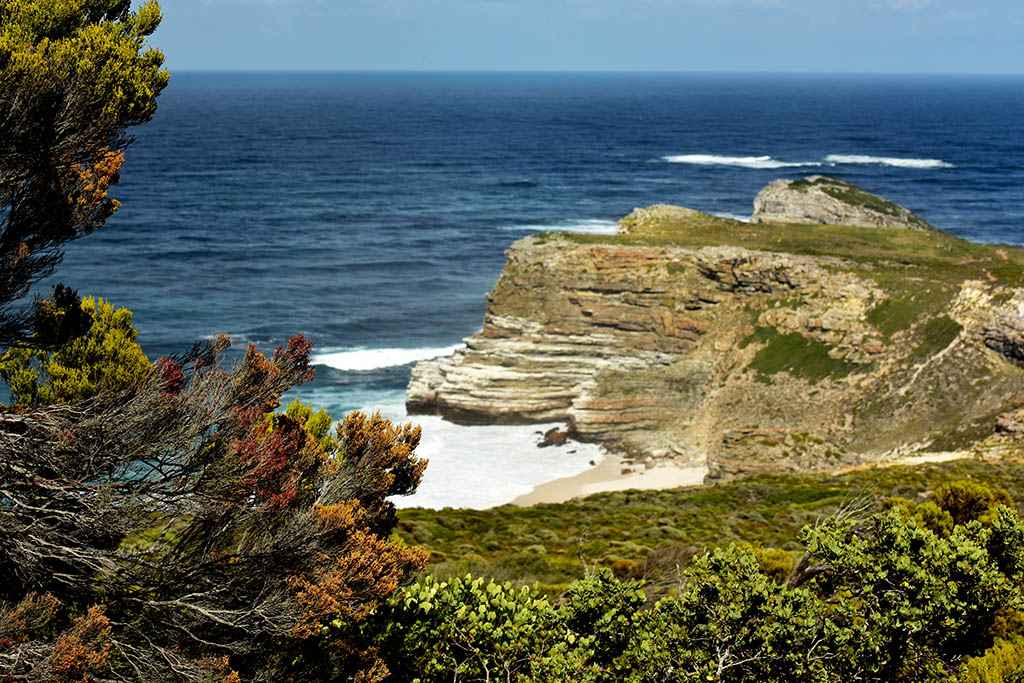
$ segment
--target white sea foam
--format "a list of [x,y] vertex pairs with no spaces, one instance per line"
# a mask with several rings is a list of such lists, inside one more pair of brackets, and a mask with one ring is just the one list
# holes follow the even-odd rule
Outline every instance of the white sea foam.
[[749,215],[744,215],[727,212],[710,212],[710,214],[719,217],[726,218],[742,222],[749,222],[752,216],[748,214]]
[[815,161],[793,162],[777,160],[769,156],[730,156],[703,154],[663,156],[663,160],[673,163],[681,163],[701,165],[717,165],[734,166],[755,169],[770,169],[800,167],[820,167],[826,165],[834,166],[844,164],[869,164],[918,169],[943,168],[953,168],[953,164],[936,159],[902,158],[865,155],[848,155],[832,154],[827,156],[824,161]]
[[562,446],[536,447],[542,433],[560,424],[463,426],[428,415],[408,415],[405,408],[405,391],[400,389],[370,389],[363,391],[340,390],[332,387],[304,385],[289,393],[281,403],[286,404],[294,397],[319,409],[324,408],[338,421],[355,409],[370,415],[378,412],[385,418],[397,424],[411,423],[422,427],[422,438],[415,454],[430,461],[415,495],[393,497],[392,501],[399,507],[426,507],[436,509],[447,507],[482,509],[508,503],[542,484],[586,471],[606,457],[606,452],[599,445],[569,442]]
[[607,454],[598,445],[569,442],[563,446],[537,448],[539,434],[557,425],[524,425],[464,426],[447,422],[436,416],[408,415],[405,409],[405,391],[372,389],[357,392],[305,385],[289,393],[281,403],[287,404],[293,396],[313,405],[314,409],[324,408],[338,421],[354,409],[370,415],[377,412],[394,423],[410,423],[422,426],[422,438],[415,455],[430,460],[421,484],[413,496],[392,498],[397,507],[461,507],[481,509],[507,503],[531,491],[540,484],[581,473],[602,460]]
[[686,155],[675,155],[661,157],[666,161],[673,163],[681,163],[701,165],[717,165],[736,166],[755,169],[772,169],[792,167],[816,167],[821,166],[822,162],[809,161],[803,162],[790,162],[773,159],[769,156],[749,156],[745,157],[702,154],[688,154]]
[[872,156],[868,155],[839,155],[833,154],[826,157],[827,162],[835,165],[842,164],[871,164],[897,167],[922,169],[937,168],[954,168],[953,164],[936,159],[901,158]]
[[541,224],[531,224],[500,226],[499,230],[519,232],[570,232],[594,234],[617,234],[616,222],[603,219],[572,219]]
[[460,344],[446,347],[416,348],[378,348],[374,349],[358,348],[338,349],[334,350],[326,349],[313,355],[311,360],[314,365],[325,365],[342,371],[364,371],[387,367],[399,366],[450,354],[465,345]]
[[413,496],[393,498],[397,507],[426,507],[430,508],[459,507],[482,509],[507,503],[546,482],[582,473],[606,456],[598,445],[569,442],[565,446],[537,447],[538,434],[557,425],[532,425],[462,426],[443,421],[440,417],[419,415],[406,416],[403,409],[380,410],[384,416],[397,421],[419,423],[423,430],[421,443],[416,452],[418,456],[427,458],[429,463],[417,492]]

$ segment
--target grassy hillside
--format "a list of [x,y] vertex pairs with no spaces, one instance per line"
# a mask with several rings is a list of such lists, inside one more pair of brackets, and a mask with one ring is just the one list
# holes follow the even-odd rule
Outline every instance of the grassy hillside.
[[[675,573],[707,548],[742,542],[769,549],[798,552],[795,540],[800,528],[830,514],[845,503],[867,494],[876,508],[890,495],[915,500],[945,482],[968,478],[1008,490],[1018,504],[1024,503],[1024,462],[987,462],[965,460],[915,466],[864,469],[841,475],[789,475],[761,476],[708,486],[657,491],[632,491],[598,494],[577,501],[523,508],[508,505],[487,510],[443,510],[409,509],[401,511],[398,531],[406,541],[427,547],[432,554],[428,571],[439,578],[470,574],[527,584],[539,581],[545,591],[556,596],[573,580],[584,575],[583,561],[609,566],[621,577],[642,577],[666,587],[674,583]],[[782,563],[789,559],[782,553],[769,553]]]

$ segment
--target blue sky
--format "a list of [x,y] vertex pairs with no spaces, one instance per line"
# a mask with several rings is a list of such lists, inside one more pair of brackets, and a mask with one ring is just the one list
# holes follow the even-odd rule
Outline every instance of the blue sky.
[[938,73],[1024,73],[1024,0],[162,0],[165,21],[151,42],[165,50],[171,70],[316,70],[320,69],[771,71]]

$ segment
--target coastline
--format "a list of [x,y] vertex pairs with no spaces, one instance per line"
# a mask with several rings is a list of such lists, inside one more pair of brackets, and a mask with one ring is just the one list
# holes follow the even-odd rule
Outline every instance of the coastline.
[[[648,469],[627,462],[620,456],[609,454],[595,466],[579,474],[561,478],[538,485],[530,492],[517,497],[508,503],[520,507],[551,503],[561,503],[603,492],[634,490],[653,490],[699,486],[703,485],[707,470],[706,466],[684,467],[661,465]],[[972,457],[968,451],[928,452],[892,460],[867,463],[835,470],[835,475],[859,470],[883,467],[908,466],[934,462],[945,462]],[[624,466],[630,466],[635,470],[627,474],[620,473]]]
[[650,469],[644,469],[643,465],[631,465],[635,470],[624,475],[621,470],[626,464],[621,456],[609,454],[595,466],[579,474],[547,482],[537,486],[530,492],[513,499],[509,504],[524,507],[547,503],[560,503],[598,493],[633,489],[652,490],[702,485],[707,471],[705,466],[683,468],[670,465],[656,466]]

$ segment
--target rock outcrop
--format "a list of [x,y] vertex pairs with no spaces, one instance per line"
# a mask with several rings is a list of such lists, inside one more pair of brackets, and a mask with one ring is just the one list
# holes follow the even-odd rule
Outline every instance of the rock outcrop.
[[814,175],[800,180],[776,180],[764,188],[754,199],[755,211],[751,218],[752,223],[779,223],[832,224],[871,227],[886,227],[922,230],[934,230],[932,226],[908,210],[894,203],[843,181],[818,175]]
[[407,391],[410,412],[430,412],[465,423],[567,422],[574,438],[597,441],[641,458],[651,454],[707,463],[712,479],[765,471],[829,469],[931,449],[955,449],[992,433],[996,417],[1012,409],[1024,386],[1024,250],[974,245],[936,231],[910,233],[880,228],[880,240],[847,239],[844,227],[775,224],[761,227],[673,207],[660,206],[636,211],[620,223],[621,236],[549,234],[527,237],[511,245],[503,274],[489,296],[483,328],[452,356],[417,364]]

